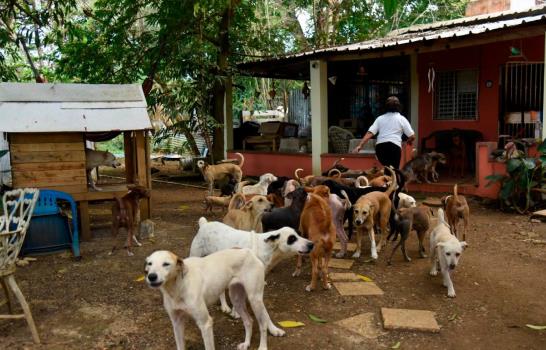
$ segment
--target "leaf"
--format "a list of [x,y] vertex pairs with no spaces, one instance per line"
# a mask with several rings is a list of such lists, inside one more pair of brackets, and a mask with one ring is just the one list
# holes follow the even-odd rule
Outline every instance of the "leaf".
[[358,275],[356,276],[365,282],[372,282],[374,281],[370,278],[366,276],[360,274],[356,274]]
[[513,159],[509,159],[506,164],[507,171],[511,173],[518,169],[522,164],[522,162],[521,160],[516,158],[511,158]]
[[375,259],[371,258],[368,259],[363,261],[364,263],[368,263],[375,262]]
[[308,314],[309,319],[310,319],[315,322],[318,323],[326,323],[329,321],[320,318],[312,314]]
[[177,208],[182,211],[189,209],[189,206],[187,205],[183,205],[185,204],[181,205]]
[[536,166],[535,159],[533,158],[525,158],[523,161],[527,169],[531,170],[535,168]]
[[301,327],[305,326],[305,324],[301,322],[295,321],[291,321],[287,320],[289,321],[282,321],[278,322],[279,325],[284,328],[292,328]]
[[540,326],[538,325],[526,324],[526,327],[530,328],[530,329],[542,331],[540,330],[546,330],[546,325],[542,325]]
[[143,282],[145,280],[145,276],[143,275],[140,276],[133,281],[137,282]]
[[449,321],[453,321],[457,318],[458,314],[456,313],[455,313],[450,316],[448,318]]
[[391,349],[396,349],[400,348],[401,344],[401,343],[399,340],[397,343],[392,346],[391,345]]

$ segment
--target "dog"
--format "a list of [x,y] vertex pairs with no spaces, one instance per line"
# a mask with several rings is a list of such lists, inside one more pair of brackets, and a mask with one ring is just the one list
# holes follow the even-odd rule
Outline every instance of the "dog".
[[269,211],[273,208],[273,204],[267,200],[266,196],[258,195],[253,196],[249,201],[245,201],[244,196],[237,192],[232,198],[226,214],[223,219],[224,223],[236,229],[259,232],[263,232],[262,223],[262,217],[265,212]]
[[419,253],[422,259],[426,257],[425,249],[423,243],[430,226],[431,209],[426,206],[416,207],[402,208],[396,211],[394,217],[394,227],[391,227],[391,232],[387,238],[388,239],[394,236],[393,240],[397,239],[399,233],[401,237],[400,240],[393,249],[387,261],[390,266],[392,258],[399,245],[406,261],[410,262],[411,258],[406,254],[405,243],[411,231],[415,230],[418,237],[419,249]]
[[233,196],[233,195],[229,196],[206,196],[204,202],[203,201],[205,211],[212,212],[213,206],[217,206],[221,207],[223,212],[225,212],[229,205]]
[[261,219],[264,232],[275,230],[286,226],[294,229],[298,232],[300,223],[300,217],[307,199],[308,195],[304,188],[300,187],[294,191],[289,193],[286,198],[292,200],[289,207],[275,208],[268,212],[264,213]]
[[332,215],[332,219],[336,230],[336,235],[340,242],[341,247],[340,251],[336,254],[336,258],[340,258],[344,257],[347,251],[348,236],[345,232],[344,228],[345,216],[345,212],[351,208],[351,204],[347,195],[343,190],[344,198],[341,198],[335,194],[329,193],[328,204],[331,210]]
[[398,200],[399,198],[397,209],[405,208],[409,208],[416,207],[416,200],[411,196],[407,194],[401,192],[399,193],[398,194]]
[[444,196],[441,200],[447,217],[447,221],[451,229],[451,231],[458,239],[458,228],[459,220],[462,219],[463,221],[463,233],[462,237],[463,241],[466,241],[466,233],[468,228],[470,212],[468,204],[465,197],[461,195],[458,195],[458,187],[455,183],[453,191],[453,195]]
[[[142,186],[132,186],[128,193],[121,198],[115,196],[115,201],[112,207],[112,236],[116,237],[121,226],[127,229],[127,238],[126,245],[127,253],[130,257],[134,255],[131,250],[131,244],[134,239],[137,246],[141,246],[135,235],[135,227],[137,224],[137,219],[139,216],[139,207],[140,199],[150,197],[150,191],[146,188]],[[117,247],[114,245],[110,254],[112,254]]]
[[215,302],[224,291],[228,289],[235,309],[241,316],[245,330],[245,341],[238,345],[237,349],[246,350],[250,347],[253,321],[246,308],[247,298],[259,324],[260,336],[259,350],[267,350],[267,330],[274,336],[282,336],[286,333],[275,326],[271,320],[263,302],[264,280],[265,271],[263,263],[248,249],[226,249],[201,258],[192,257],[182,260],[173,253],[168,251],[156,251],[146,258],[145,267],[145,278],[148,285],[152,288],[160,290],[163,296],[163,304],[171,320],[178,350],[185,350],[184,326],[186,315],[192,316],[201,332],[204,344],[205,350],[214,350],[213,320],[208,311],[207,306]]
[[[367,232],[369,236],[371,244],[371,255],[373,259],[378,259],[378,253],[386,243],[387,231],[387,225],[389,222],[392,206],[390,196],[394,191],[396,187],[396,178],[393,172],[393,180],[388,189],[384,192],[374,191],[360,197],[353,206],[354,216],[353,218],[354,224],[357,229],[357,238],[356,242],[357,246],[356,250],[352,257],[359,258],[361,254],[362,238],[363,234]],[[381,239],[379,244],[376,248],[374,225],[379,225],[381,232]]]
[[[313,192],[308,194],[309,198],[306,202],[300,220],[300,231],[303,237],[310,239],[314,243],[314,247],[310,254],[312,266],[311,279],[311,283],[306,287],[306,291],[310,292],[316,289],[319,272],[319,268],[322,281],[322,285],[324,289],[331,289],[331,285],[329,281],[328,268],[336,236],[336,232],[332,218],[332,213],[326,201],[330,194],[329,187],[320,185],[312,189]],[[298,254],[296,269],[293,274],[294,277],[299,276],[301,272],[302,260],[302,256]]]
[[242,169],[244,162],[244,156],[240,153],[235,153],[240,159],[239,165],[231,163],[222,163],[214,165],[211,165],[202,160],[198,160],[197,164],[199,168],[202,173],[204,178],[208,185],[209,191],[209,195],[212,196],[213,194],[214,183],[223,179],[228,176],[235,180],[238,184],[242,179]]
[[270,173],[266,173],[266,174],[261,175],[258,183],[253,185],[250,185],[242,187],[242,193],[245,195],[255,194],[264,195],[264,196],[268,194],[268,186],[273,182],[277,180],[277,177]]
[[291,205],[292,199],[288,197],[288,194],[294,191],[302,185],[296,180],[292,179],[289,179],[285,184],[282,189],[282,195],[284,199],[284,206],[288,207],[289,206]]
[[449,172],[450,176],[455,176],[458,174],[462,178],[464,177],[466,164],[466,146],[464,140],[462,136],[458,134],[454,134],[451,138],[451,143],[448,154],[449,160]]
[[431,233],[430,241],[431,265],[430,276],[436,276],[438,272],[438,264],[443,277],[443,285],[449,289],[447,295],[452,298],[456,296],[453,284],[451,278],[451,274],[459,263],[459,260],[462,253],[467,246],[465,241],[459,241],[455,236],[451,234],[449,226],[444,217],[444,211],[440,208],[437,213],[438,219],[438,223]]
[[[257,233],[234,229],[226,225],[219,222],[209,222],[203,217],[199,219],[199,229],[196,235],[193,239],[190,250],[190,256],[195,257],[199,257],[206,256],[220,250],[237,247],[250,249],[264,265],[266,274],[276,265],[281,261],[287,258],[300,254],[304,255],[310,253],[313,248],[312,242],[298,235],[294,229],[288,227],[284,227],[279,230],[256,234]],[[228,313],[232,312],[225,299],[225,294],[221,294],[220,298],[222,311]]]
[[[332,180],[347,186],[354,186],[355,182],[355,178],[343,178],[339,176],[322,176],[308,175],[302,178],[298,174],[303,171],[302,167],[295,170],[294,175],[295,179],[302,185],[307,186],[315,186],[323,184],[326,180]],[[332,173],[332,171],[329,172]]]
[[436,170],[437,163],[446,164],[447,162],[444,153],[433,152],[422,154],[417,156],[404,165],[402,172],[406,179],[406,185],[414,181],[421,183],[421,179],[430,184],[431,182],[428,177],[430,174],[434,182],[438,182],[440,176]]
[[228,181],[221,186],[220,189],[221,194],[220,194],[223,198],[224,196],[231,197],[237,190],[237,188],[239,183],[235,178],[230,175],[228,175]]
[[102,191],[96,185],[92,175],[92,170],[100,166],[107,166],[116,168],[122,165],[115,157],[112,153],[105,151],[99,151],[86,148],[85,150],[86,162],[86,168],[88,183],[93,189],[97,191]]

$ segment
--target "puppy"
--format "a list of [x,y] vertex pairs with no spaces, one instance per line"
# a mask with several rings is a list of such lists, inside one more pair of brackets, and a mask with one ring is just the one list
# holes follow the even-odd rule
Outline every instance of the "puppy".
[[407,194],[401,192],[397,194],[399,199],[397,208],[399,209],[404,208],[409,208],[416,207],[416,200],[411,196]]
[[202,173],[204,178],[208,185],[209,189],[209,195],[213,196],[213,190],[215,181],[221,180],[230,175],[238,184],[242,178],[242,171],[241,169],[244,163],[244,156],[240,153],[236,153],[240,159],[239,165],[231,163],[224,163],[213,165],[211,165],[200,159],[197,164],[199,168]]
[[[142,246],[141,245],[136,238],[135,233],[135,227],[137,224],[137,219],[139,216],[139,203],[141,198],[150,198],[150,191],[146,188],[142,186],[135,186],[130,188],[129,192],[121,198],[115,196],[115,201],[112,207],[112,236],[116,237],[121,226],[127,229],[127,238],[126,245],[127,253],[130,257],[134,255],[131,250],[131,244],[133,239],[138,246]],[[116,248],[116,245],[114,245],[110,254],[112,254]]]
[[[371,255],[373,259],[378,259],[378,253],[386,243],[387,231],[387,225],[389,221],[392,205],[390,198],[391,193],[396,189],[396,178],[393,172],[392,181],[388,189],[384,192],[375,191],[366,194],[360,197],[353,206],[353,218],[354,224],[357,229],[357,248],[352,257],[359,258],[361,254],[362,236],[367,232],[371,242]],[[376,247],[374,228],[375,225],[379,225],[381,230],[381,238],[379,246]]]
[[411,231],[415,230],[418,236],[419,248],[419,253],[422,258],[426,257],[424,245],[423,243],[430,226],[431,208],[424,206],[417,207],[403,208],[395,212],[394,219],[394,224],[387,240],[394,236],[393,240],[397,239],[399,233],[401,237],[400,240],[393,249],[387,261],[390,266],[392,258],[399,245],[406,261],[410,262],[411,260],[407,254],[405,248],[405,243]]
[[286,207],[272,209],[271,212],[267,212],[263,214],[262,219],[263,231],[266,232],[282,228],[286,226],[294,229],[295,230],[299,230],[300,218],[306,201],[308,196],[303,187],[301,187],[287,194],[285,201],[288,199],[292,200],[290,206]]
[[266,174],[261,175],[258,183],[256,184],[242,187],[242,193],[245,195],[256,194],[263,195],[267,195],[268,186],[273,182],[277,180],[277,177],[270,173],[266,173]]
[[[284,227],[278,230],[259,234],[252,232],[234,229],[224,224],[217,222],[209,222],[203,217],[199,219],[199,230],[191,243],[190,256],[194,257],[199,257],[206,256],[220,250],[237,247],[250,249],[261,260],[265,267],[267,273],[282,260],[300,254],[309,254],[313,248],[313,243],[297,234],[294,229],[288,227]],[[220,298],[222,311],[228,313],[232,312],[225,299],[225,294],[221,293]]]
[[459,241],[455,236],[451,234],[449,226],[446,222],[444,216],[444,212],[442,209],[438,209],[438,223],[431,233],[430,241],[431,265],[430,275],[436,276],[438,272],[438,264],[443,277],[443,285],[448,288],[448,297],[454,297],[456,296],[453,284],[451,278],[451,274],[458,264],[461,255],[468,244],[464,241]]
[[229,205],[233,196],[233,195],[229,196],[206,196],[204,202],[204,207],[205,211],[212,212],[213,206],[217,206],[221,207],[224,213],[229,206]]
[[[305,205],[301,216],[300,225],[300,231],[304,237],[308,238],[314,243],[314,247],[310,255],[312,264],[311,283],[306,287],[306,291],[312,291],[316,288],[320,268],[321,270],[322,285],[324,289],[331,289],[331,285],[328,280],[328,267],[335,241],[336,233],[332,218],[332,213],[326,201],[329,197],[330,193],[329,188],[321,185],[313,188]],[[298,256],[296,269],[292,276],[299,276],[301,272],[302,260],[302,255]]]
[[116,160],[115,156],[111,153],[106,151],[99,151],[85,148],[86,164],[86,168],[88,183],[93,189],[97,191],[101,191],[101,189],[97,187],[94,181],[92,174],[92,170],[100,166],[107,166],[115,168],[121,166],[120,162]]
[[223,220],[224,223],[236,229],[259,232],[263,232],[262,223],[262,215],[267,211],[271,211],[273,204],[267,200],[266,196],[259,195],[255,195],[247,202],[241,194],[237,193],[233,197],[228,208],[228,211]]
[[464,224],[463,229],[463,241],[466,241],[466,234],[468,226],[469,220],[469,207],[465,197],[457,194],[457,183],[454,186],[454,194],[452,195],[446,196],[441,199],[443,205],[447,216],[447,221],[450,226],[452,232],[458,239],[458,228],[459,220],[462,219]]
[[193,257],[182,260],[170,251],[157,251],[147,257],[145,265],[145,278],[148,285],[155,289],[159,289],[163,296],[163,304],[171,320],[178,350],[185,350],[184,327],[186,314],[194,319],[201,332],[204,344],[205,350],[214,350],[213,321],[206,307],[218,300],[220,294],[229,289],[231,299],[235,309],[241,316],[245,330],[245,341],[238,345],[237,349],[246,350],[250,347],[253,321],[246,308],[247,298],[259,324],[260,338],[259,350],[267,350],[267,331],[276,336],[283,336],[285,332],[277,328],[271,320],[263,302],[264,280],[264,265],[249,249],[227,249],[202,258]]

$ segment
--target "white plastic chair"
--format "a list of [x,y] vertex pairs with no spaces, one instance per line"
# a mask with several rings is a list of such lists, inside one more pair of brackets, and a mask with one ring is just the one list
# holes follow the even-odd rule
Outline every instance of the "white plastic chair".
[[[36,201],[39,195],[39,189],[17,189],[5,193],[3,197],[3,214],[0,218],[0,281],[6,295],[8,304],[9,314],[0,314],[0,319],[20,319],[25,318],[31,331],[34,342],[40,344],[40,339],[29,306],[24,296],[18,286],[15,280],[14,275],[16,268],[16,261],[20,250],[23,244]],[[10,295],[10,288],[23,309],[23,314],[14,314],[14,302]]]

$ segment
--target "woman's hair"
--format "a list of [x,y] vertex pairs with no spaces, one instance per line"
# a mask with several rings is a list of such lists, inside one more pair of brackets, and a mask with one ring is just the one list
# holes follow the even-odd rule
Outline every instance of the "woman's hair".
[[385,106],[387,112],[401,112],[401,105],[399,99],[395,96],[391,96],[387,98],[387,100]]

